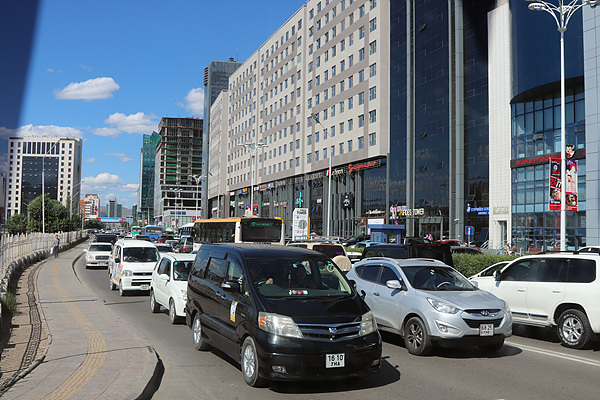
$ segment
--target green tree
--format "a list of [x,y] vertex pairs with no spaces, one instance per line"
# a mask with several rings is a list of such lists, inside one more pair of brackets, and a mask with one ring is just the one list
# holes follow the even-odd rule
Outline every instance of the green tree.
[[42,219],[42,214],[44,214],[45,224],[45,232],[52,233],[63,231],[70,231],[71,226],[68,209],[59,202],[44,195],[44,212],[42,212],[42,196],[39,196],[31,201],[28,207],[29,219],[27,226],[28,232],[42,232],[43,228]]
[[12,235],[22,234],[27,232],[27,216],[23,214],[13,214],[7,221],[6,226],[6,230]]

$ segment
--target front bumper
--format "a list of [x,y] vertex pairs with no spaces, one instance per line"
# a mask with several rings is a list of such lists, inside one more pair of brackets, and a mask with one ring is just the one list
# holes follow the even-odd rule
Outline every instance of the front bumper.
[[[258,374],[270,380],[319,380],[340,379],[367,376],[380,371],[382,346],[379,331],[367,335],[339,341],[321,341],[283,337],[260,331],[256,340],[260,370]],[[326,368],[326,358],[327,354],[344,354],[344,367]]]
[[120,279],[123,289],[123,290],[138,291],[148,291],[150,288],[151,276],[145,277],[140,277],[132,276],[134,277],[126,276],[122,276]]
[[[512,317],[510,313],[499,312],[498,315],[488,317],[476,317],[464,311],[456,314],[444,314],[435,312],[428,316],[428,327],[432,341],[441,341],[448,340],[458,342],[467,342],[475,344],[483,344],[498,341],[500,336],[506,338],[512,336]],[[493,325],[492,335],[481,335],[480,329],[482,325],[489,325]]]

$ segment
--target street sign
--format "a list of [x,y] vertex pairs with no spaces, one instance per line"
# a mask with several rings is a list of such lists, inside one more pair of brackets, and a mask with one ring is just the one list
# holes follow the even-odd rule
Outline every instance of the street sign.
[[468,237],[470,237],[474,235],[474,227],[472,226],[465,226],[465,235]]

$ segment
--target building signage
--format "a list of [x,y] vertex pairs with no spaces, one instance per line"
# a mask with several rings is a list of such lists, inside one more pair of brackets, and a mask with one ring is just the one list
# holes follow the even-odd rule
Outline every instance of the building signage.
[[304,240],[308,239],[309,233],[309,227],[308,208],[297,208],[293,210],[292,235],[292,240]]
[[324,172],[315,172],[317,173],[312,173],[307,175],[306,178],[308,181],[313,180],[319,179],[324,177],[325,176]]
[[489,213],[489,207],[471,207],[469,202],[467,205],[466,212],[469,213],[475,213],[475,212],[479,215],[488,215]]
[[[555,154],[540,156],[511,160],[511,168],[520,167],[531,165],[544,164],[550,162],[551,159],[556,158],[560,158],[560,154],[556,153]],[[567,158],[575,160],[581,159],[585,159],[586,155],[586,150],[582,149],[574,150],[572,145],[567,145]]]
[[353,208],[354,204],[354,196],[352,193],[348,193],[346,194],[342,194],[341,197],[341,206],[344,208]]
[[262,184],[261,186],[260,184],[260,191],[263,191],[267,190],[267,186],[266,184]]
[[169,215],[187,215],[186,210],[171,210],[164,214]]
[[393,206],[389,208],[393,216],[395,214],[400,217],[401,216],[421,216],[425,214],[425,210],[424,208],[414,209],[408,208],[405,206]]
[[287,179],[283,180],[276,181],[274,184],[275,189],[276,188],[288,185],[288,183],[289,183]]
[[496,206],[498,207],[493,207],[493,213],[496,214],[502,215],[503,214],[509,214],[509,206]]
[[[577,184],[578,180],[577,175],[577,160],[567,158],[566,163],[566,182],[565,187],[566,211],[578,211],[578,199]],[[561,180],[561,162],[560,158],[556,157],[550,160],[550,190],[549,209],[559,211],[561,210],[561,192],[563,188]]]
[[349,168],[348,173],[350,174],[354,171],[379,167],[381,165],[381,161],[379,160],[374,160],[376,161],[372,161],[358,164],[349,164]]
[[[345,167],[341,167],[341,168],[332,169],[331,174],[331,176],[335,176],[344,174],[346,172],[346,168]],[[330,171],[327,171],[327,176],[329,172]]]

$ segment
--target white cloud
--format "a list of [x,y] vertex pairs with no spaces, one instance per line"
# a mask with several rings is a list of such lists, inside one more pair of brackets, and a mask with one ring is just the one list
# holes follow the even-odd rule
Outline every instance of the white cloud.
[[94,158],[87,158],[83,161],[87,163],[92,163],[96,162],[96,159]]
[[139,185],[140,184],[126,184],[122,189],[123,191],[130,192],[137,192]]
[[105,124],[113,126],[110,128],[101,128],[104,129],[113,129],[132,134],[149,134],[157,129],[158,123],[152,119],[157,118],[152,115],[145,115],[142,111],[135,114],[126,115],[122,113],[115,113],[110,115],[104,122]]
[[134,156],[132,155],[127,155],[123,153],[114,153],[110,152],[112,153],[104,153],[105,155],[110,156],[118,157],[122,162],[132,161]]
[[121,132],[118,129],[105,127],[103,128],[94,129],[92,132],[94,135],[108,137],[115,137],[115,138],[119,136]]
[[88,100],[108,99],[113,97],[113,92],[120,88],[113,78],[107,77],[102,77],[80,82],[75,82],[71,83],[66,87],[62,89],[58,89],[54,90],[55,98],[61,100]]
[[4,127],[0,127],[0,139],[7,139],[16,135],[16,131],[15,129],[11,129]]
[[116,198],[118,203],[120,203],[127,207],[131,206],[131,198],[136,198],[130,194],[136,194],[139,184],[133,183],[126,183],[117,175],[108,173],[104,173],[101,173],[96,176],[92,176],[84,177],[81,185],[83,193],[92,194],[97,194],[100,196],[102,205],[106,205],[109,200],[113,200]]
[[[26,136],[40,136],[63,137],[67,137],[82,138],[84,133],[80,129],[71,127],[62,127],[53,125],[39,126],[34,126],[31,124],[19,127],[16,131],[13,131],[13,136],[25,137]],[[2,134],[2,128],[0,128],[0,137]]]
[[190,91],[185,98],[186,104],[184,105],[185,109],[189,111],[193,114],[201,118],[203,117],[204,109],[204,88],[195,88]]

